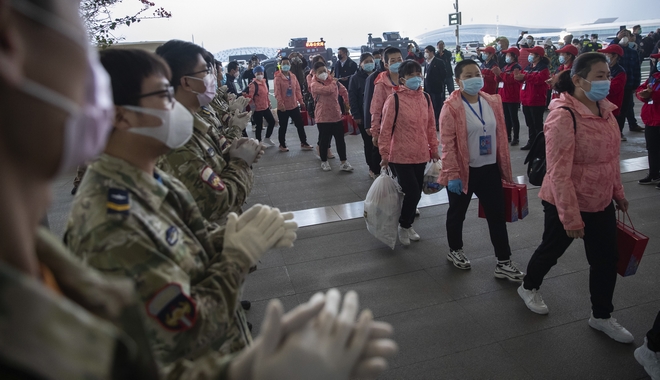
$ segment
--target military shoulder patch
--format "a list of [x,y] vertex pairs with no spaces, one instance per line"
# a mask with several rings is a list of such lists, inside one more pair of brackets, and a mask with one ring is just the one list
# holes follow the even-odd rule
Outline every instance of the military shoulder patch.
[[167,229],[166,234],[166,240],[169,245],[172,246],[178,241],[179,233],[179,232],[176,226],[172,226]]
[[113,188],[109,188],[108,192],[107,207],[107,214],[117,214],[128,215],[130,210],[130,205],[129,192],[124,189]]
[[209,157],[214,157],[216,154],[215,149],[213,147],[209,147],[207,150],[207,153]]
[[180,284],[176,283],[169,283],[160,290],[147,302],[146,307],[148,315],[157,320],[161,326],[167,330],[176,332],[185,331],[193,327],[196,321],[197,315],[195,302],[189,296],[184,293]]
[[225,186],[221,179],[219,175],[214,172],[209,166],[205,166],[202,170],[200,174],[202,181],[209,185],[209,186],[215,190],[220,191],[224,190]]

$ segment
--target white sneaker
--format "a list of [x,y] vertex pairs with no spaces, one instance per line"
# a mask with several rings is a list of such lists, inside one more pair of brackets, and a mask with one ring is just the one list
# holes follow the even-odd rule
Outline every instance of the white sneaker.
[[542,298],[537,289],[528,290],[524,288],[522,284],[518,289],[518,295],[522,298],[526,305],[532,312],[543,315],[548,313],[549,311],[547,306],[544,302]]
[[331,171],[332,169],[330,165],[327,161],[321,163],[321,167],[323,171]]
[[634,339],[633,335],[629,331],[623,327],[617,322],[615,318],[611,317],[607,319],[600,319],[593,317],[593,311],[590,318],[588,321],[589,326],[595,329],[603,332],[611,338],[618,342],[623,343],[632,343]]
[[340,170],[350,172],[352,172],[354,169],[348,161],[346,161],[340,165]]
[[252,125],[252,130],[253,132],[256,131],[256,125]]
[[450,251],[447,255],[448,261],[452,262],[455,267],[466,270],[471,269],[471,264],[469,260],[464,254],[463,249],[460,249],[455,251],[450,249]]
[[266,144],[270,146],[275,146],[275,144],[272,140],[271,138],[266,138],[262,141]]
[[421,214],[419,209],[417,208],[416,207],[415,216],[415,217],[419,217]]
[[409,229],[403,228],[400,226],[398,227],[398,231],[399,241],[405,246],[409,246],[410,244]]
[[420,237],[413,228],[412,225],[409,229],[408,227],[408,235],[410,240],[413,241],[418,241],[421,239]]
[[517,268],[510,260],[503,262],[497,262],[494,277],[502,279],[507,279],[518,282],[523,280],[525,274]]
[[651,378],[653,380],[660,380],[660,353],[652,351],[648,348],[648,342],[646,336],[644,339],[644,344],[638,348],[634,352],[634,356],[638,363],[642,365],[647,373]]

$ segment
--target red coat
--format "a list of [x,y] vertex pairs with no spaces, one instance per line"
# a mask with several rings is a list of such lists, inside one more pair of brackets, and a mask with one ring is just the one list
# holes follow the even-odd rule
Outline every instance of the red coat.
[[499,89],[498,93],[501,97],[503,103],[520,103],[520,93],[521,83],[515,80],[513,72],[516,69],[522,70],[521,66],[516,62],[506,65],[502,71],[499,77],[495,77],[498,83],[504,83],[504,87],[500,88]]
[[611,70],[610,74],[611,78],[610,90],[607,99],[618,107],[612,112],[615,117],[619,115],[621,107],[623,102],[624,94],[624,89],[627,79],[627,75],[624,68],[617,64],[610,68]]
[[660,127],[660,73],[657,72],[637,89],[636,94],[650,86],[654,89],[649,99],[644,99],[637,95],[638,99],[645,103],[642,108],[641,115],[642,120],[647,127]]
[[492,59],[488,62],[482,63],[481,68],[481,73],[484,81],[484,85],[481,90],[482,91],[492,95],[497,94],[497,82],[496,77],[492,70],[493,67],[497,66],[497,59]]
[[523,106],[546,106],[548,86],[546,82],[550,77],[550,72],[548,68],[547,59],[543,58],[536,66],[528,65],[524,70],[525,78],[522,86],[521,87],[520,99]]

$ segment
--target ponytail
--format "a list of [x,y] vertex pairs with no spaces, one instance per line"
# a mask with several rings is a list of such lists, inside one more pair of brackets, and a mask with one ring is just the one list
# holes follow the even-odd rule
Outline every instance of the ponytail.
[[555,83],[554,88],[558,93],[562,93],[566,92],[574,96],[575,86],[572,81],[571,74],[571,70],[565,70],[559,74],[557,82]]

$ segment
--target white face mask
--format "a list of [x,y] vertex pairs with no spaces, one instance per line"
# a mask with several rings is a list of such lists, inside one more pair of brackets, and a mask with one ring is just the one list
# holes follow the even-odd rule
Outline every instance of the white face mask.
[[128,129],[129,132],[153,138],[163,143],[171,149],[175,149],[184,145],[191,137],[193,133],[193,126],[194,120],[192,114],[182,105],[175,101],[174,106],[171,110],[164,110],[140,107],[138,106],[121,106],[125,109],[157,117],[161,120],[161,125],[154,127],[145,127],[139,126]]
[[84,104],[81,106],[65,96],[41,84],[26,78],[21,83],[19,89],[29,95],[64,111],[69,115],[65,123],[62,156],[59,163],[58,174],[62,174],[99,155],[104,149],[111,130],[114,117],[114,106],[112,98],[111,82],[109,76],[100,63],[96,51],[90,48],[85,38],[81,36],[80,31],[72,26],[67,22],[35,6],[28,1],[11,1],[11,7],[28,18],[53,30],[77,44],[87,52],[87,66]]
[[197,96],[198,101],[201,107],[208,105],[215,98],[217,90],[217,78],[212,73],[208,73],[204,78],[200,78],[189,76],[186,78],[203,81],[205,88],[205,92],[201,93],[193,91]]
[[263,80],[264,76],[265,75],[256,75],[256,79],[259,80]]
[[629,37],[623,37],[619,42],[620,45],[627,46],[629,41],[628,38]]
[[429,53],[425,53],[425,57],[428,61],[429,60],[433,58],[433,54]]
[[324,81],[328,78],[328,74],[329,73],[325,72],[323,73],[322,73],[316,76],[321,80]]

